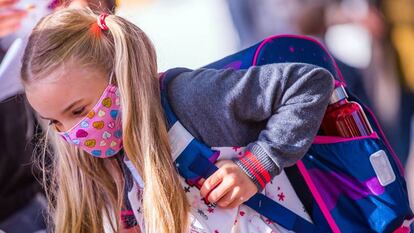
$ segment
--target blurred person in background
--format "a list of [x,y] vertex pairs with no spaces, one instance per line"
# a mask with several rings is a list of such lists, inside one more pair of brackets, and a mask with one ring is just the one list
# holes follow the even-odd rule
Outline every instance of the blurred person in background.
[[[408,186],[410,193],[411,208],[414,209],[414,142],[413,138],[414,132],[413,122],[414,100],[414,47],[412,46],[414,42],[414,17],[413,13],[414,9],[414,2],[410,0],[382,0],[381,8],[389,25],[389,40],[394,46],[399,59],[399,64],[401,75],[400,81],[402,90],[401,99],[402,103],[401,110],[404,114],[401,114],[401,123],[402,127],[406,127],[404,131],[406,135],[401,140],[407,140],[408,134],[412,135],[409,141],[411,145],[409,158],[406,164],[406,174]],[[408,132],[407,122],[411,122],[411,132]]]
[[[31,157],[34,149],[34,143],[32,139],[35,134],[35,125],[34,116],[22,97],[22,93],[19,81],[18,71],[14,72],[14,76],[8,76],[9,68],[16,65],[12,60],[7,68],[3,60],[7,51],[1,48],[0,53],[2,77],[1,76],[0,91],[1,97],[0,104],[0,147],[0,229],[6,232],[42,232],[46,227],[45,220],[43,214],[45,207],[45,201],[41,193],[41,187],[35,177],[40,172],[36,169],[33,169]],[[0,0],[0,40],[4,48],[4,37],[12,35],[18,31],[23,21],[29,13],[25,10],[17,9],[15,5],[18,1]]]
[[[410,95],[406,90],[404,83],[402,82],[404,75],[401,71],[400,58],[391,42],[390,33],[390,26],[388,18],[382,13],[382,2],[378,1],[354,0],[343,0],[330,9],[328,20],[331,29],[335,29],[328,32],[327,39],[330,37],[336,37],[336,43],[331,44],[330,48],[335,55],[335,50],[339,51],[349,43],[359,44],[360,45],[352,48],[356,51],[349,51],[347,56],[339,55],[344,62],[357,66],[362,73],[360,86],[365,90],[368,101],[361,98],[376,114],[381,125],[394,150],[403,164],[405,164],[408,156],[410,144],[410,130],[412,110],[412,103]],[[361,64],[357,64],[351,60],[359,62]]]
[[298,34],[296,27],[293,22],[296,14],[295,12],[299,9],[300,0],[264,0],[259,2],[251,0],[227,0],[230,13],[235,28],[239,37],[239,48],[246,48],[269,36],[277,34]]
[[[227,0],[228,4],[235,28],[238,32],[240,48],[246,48],[262,40],[267,37],[278,34],[295,34],[311,36],[324,43],[324,37],[329,25],[327,14],[329,14],[332,5],[338,4],[335,0],[265,0],[260,3],[250,0]],[[344,76],[349,88],[365,103],[369,103],[365,89],[364,90],[361,71],[346,64],[337,59],[335,59]]]
[[[25,38],[29,35],[31,28],[38,20],[56,7],[70,6],[77,7],[91,6],[92,8],[112,11],[115,7],[115,2],[111,0],[99,1],[76,0],[72,1],[36,1],[31,1],[0,0],[0,86],[0,196],[0,232],[15,233],[46,232],[46,201],[43,195],[42,188],[39,182],[40,174],[39,168],[34,165],[32,155],[38,141],[35,135],[40,133],[36,118],[31,108],[27,105],[19,79],[20,62],[22,50],[25,46]],[[29,11],[37,11],[32,13]]]

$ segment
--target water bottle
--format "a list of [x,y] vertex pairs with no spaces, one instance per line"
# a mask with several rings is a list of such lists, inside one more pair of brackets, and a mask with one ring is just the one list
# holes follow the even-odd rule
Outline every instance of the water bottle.
[[321,127],[323,134],[327,136],[335,136],[347,138],[366,136],[370,136],[373,132],[372,128],[361,106],[357,103],[352,101],[348,101],[348,96],[343,86],[339,84],[335,89],[331,97],[330,103],[325,114]]

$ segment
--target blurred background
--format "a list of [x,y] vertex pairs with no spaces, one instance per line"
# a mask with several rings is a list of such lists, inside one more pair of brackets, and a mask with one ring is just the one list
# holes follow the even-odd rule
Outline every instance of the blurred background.
[[[414,0],[145,0],[89,1],[83,0],[76,4],[91,2],[100,9],[105,8],[114,9],[112,4],[116,3],[115,13],[135,23],[147,33],[154,43],[158,56],[159,72],[175,67],[197,68],[254,44],[273,34],[298,34],[311,36],[325,44],[337,61],[351,91],[373,110],[380,122],[391,144],[401,161],[405,165],[410,192],[414,195],[414,154],[414,133],[413,115],[414,105]],[[28,111],[25,104],[15,98],[21,94],[21,88],[18,83],[10,84],[3,80],[11,75],[18,80],[18,68],[13,65],[24,42],[24,35],[29,34],[30,24],[26,19],[21,28],[6,35],[0,30],[0,43],[2,47],[0,71],[0,108],[0,114],[5,114],[5,110],[15,111],[20,117],[23,111]],[[20,184],[35,183],[34,179],[17,175],[10,179],[10,170],[3,168],[12,163],[17,167],[30,168],[30,160],[26,158],[21,159],[22,154],[30,152],[16,152],[25,144],[18,144],[15,139],[7,141],[9,150],[0,149],[0,187],[10,187],[0,189],[0,230],[2,225],[32,200],[34,191],[27,198],[22,197],[22,203],[2,214],[2,198],[9,197],[18,189],[12,188]],[[29,112],[22,121],[22,125],[15,128],[21,133],[20,137],[27,142],[35,132],[33,127],[36,123]],[[37,19],[52,9],[29,14],[30,22],[34,23]],[[4,126],[0,126],[0,138],[10,138],[10,131]],[[5,116],[1,116],[0,124],[9,124]],[[14,45],[15,52],[8,57],[10,50]],[[16,43],[16,38],[22,38],[22,44]],[[30,2],[45,2],[40,0]]]

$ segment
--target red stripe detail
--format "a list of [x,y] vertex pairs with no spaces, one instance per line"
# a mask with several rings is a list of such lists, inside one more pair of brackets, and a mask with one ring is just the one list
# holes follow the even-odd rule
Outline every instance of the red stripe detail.
[[252,161],[254,165],[254,167],[256,167],[259,169],[259,173],[265,178],[265,183],[266,183],[270,182],[271,178],[269,173],[268,172],[257,158],[249,151],[248,150],[245,154],[247,155],[245,157]]
[[122,211],[121,212],[121,216],[130,215],[134,215],[133,211],[131,210],[124,210]]
[[260,176],[261,175],[258,175],[254,168],[251,165],[249,161],[244,158],[246,157],[242,157],[240,160],[240,161],[249,171],[249,172],[253,174],[258,181],[262,187],[263,189],[265,185],[265,184]]

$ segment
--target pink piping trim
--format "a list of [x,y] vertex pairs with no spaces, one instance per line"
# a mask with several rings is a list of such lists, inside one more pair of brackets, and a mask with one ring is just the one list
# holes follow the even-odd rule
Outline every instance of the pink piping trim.
[[287,34],[285,35],[278,35],[267,38],[263,41],[262,42],[257,49],[253,60],[253,65],[256,65],[259,54],[263,46],[270,41],[274,39],[281,38],[287,38],[285,37],[292,38],[296,38],[303,39],[314,42],[316,44],[320,46],[326,53],[332,61],[341,81],[344,87],[346,84],[342,75],[335,61],[332,56],[328,51],[325,46],[324,46],[318,41],[310,37],[303,36],[297,35],[291,35]]
[[313,142],[313,144],[329,144],[347,142],[360,140],[367,139],[379,139],[379,137],[376,132],[375,132],[368,136],[364,136],[351,138],[347,138],[330,136],[316,136]]
[[380,125],[378,121],[373,113],[371,109],[366,106],[364,106],[372,117],[376,125],[380,132],[379,132],[387,148],[390,152],[395,160],[398,167],[402,176],[405,177],[405,171],[403,166],[401,162],[393,150]]
[[317,202],[331,229],[334,233],[339,233],[341,232],[327,207],[315,185],[312,180],[305,166],[302,161],[297,161],[297,166],[303,177],[314,197],[316,202]]
[[158,73],[158,77],[160,85],[160,86],[161,91],[164,87],[163,86],[163,81],[162,80],[164,79],[166,72],[160,72],[162,73]]

